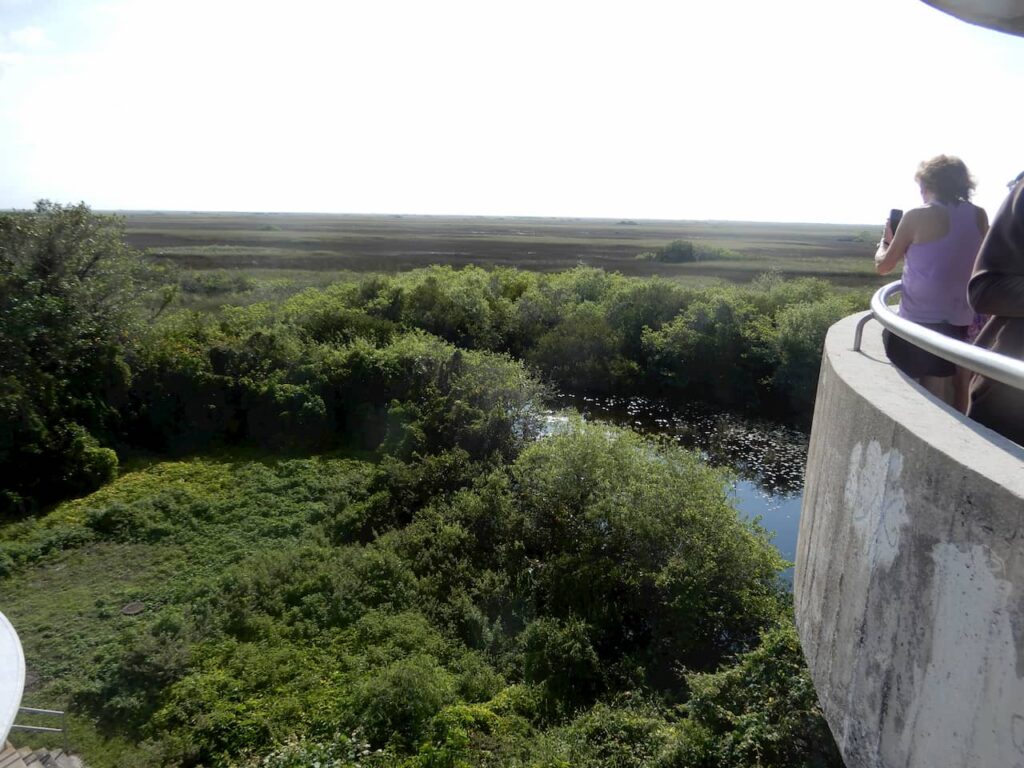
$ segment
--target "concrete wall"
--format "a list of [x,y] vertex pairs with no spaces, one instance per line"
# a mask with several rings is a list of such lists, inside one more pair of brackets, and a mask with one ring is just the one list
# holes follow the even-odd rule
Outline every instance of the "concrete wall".
[[948,408],[890,366],[882,348],[880,327],[872,321],[866,328],[862,352],[851,352],[856,315],[833,325],[826,340],[809,452],[794,583],[797,621],[802,644],[826,717],[849,768],[1024,767],[1024,450]]

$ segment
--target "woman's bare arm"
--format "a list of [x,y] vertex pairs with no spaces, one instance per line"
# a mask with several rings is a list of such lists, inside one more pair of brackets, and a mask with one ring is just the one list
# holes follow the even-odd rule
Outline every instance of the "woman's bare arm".
[[[877,274],[884,275],[890,273],[904,257],[909,247],[913,242],[915,229],[918,223],[919,210],[915,209],[907,212],[901,220],[894,235],[886,222],[885,234],[877,249],[875,256],[875,263]],[[886,243],[888,237],[891,242]]]

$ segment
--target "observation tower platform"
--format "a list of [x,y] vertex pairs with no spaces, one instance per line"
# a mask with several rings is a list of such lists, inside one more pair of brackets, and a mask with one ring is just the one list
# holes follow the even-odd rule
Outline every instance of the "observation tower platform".
[[797,625],[805,655],[825,715],[848,768],[950,768],[1024,765],[1024,526],[1024,449],[945,405],[892,366],[885,355],[878,322],[866,323],[860,351],[852,349],[860,316],[851,316],[831,327],[825,343],[808,458],[794,582]]

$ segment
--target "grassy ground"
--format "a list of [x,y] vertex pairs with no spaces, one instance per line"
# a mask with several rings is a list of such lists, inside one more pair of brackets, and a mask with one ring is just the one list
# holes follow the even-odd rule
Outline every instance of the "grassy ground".
[[[202,270],[222,268],[316,284],[347,272],[395,272],[434,264],[508,266],[541,271],[557,271],[584,264],[630,275],[657,275],[692,282],[722,279],[744,282],[772,268],[788,276],[821,276],[843,286],[876,285],[871,259],[876,234],[870,226],[697,221],[611,220],[495,217],[451,217],[306,214],[125,213],[128,242],[185,268]],[[689,264],[664,264],[635,258],[679,238],[719,251],[720,258]]]
[[[22,705],[66,710],[72,694],[92,689],[106,657],[120,652],[125,636],[145,631],[163,607],[188,605],[194,595],[212,583],[227,568],[285,543],[315,538],[316,521],[363,483],[370,464],[338,456],[289,459],[258,457],[251,453],[140,464],[97,493],[59,505],[43,517],[0,527],[0,548],[8,575],[0,580],[0,606],[17,629],[25,650],[27,677]],[[97,768],[144,764],[136,745],[106,737],[87,719],[76,715],[68,720],[71,746]],[[63,746],[60,738],[14,732],[10,739],[16,744]],[[55,722],[21,717],[18,722],[54,726]],[[141,612],[123,611],[131,603],[141,604]]]

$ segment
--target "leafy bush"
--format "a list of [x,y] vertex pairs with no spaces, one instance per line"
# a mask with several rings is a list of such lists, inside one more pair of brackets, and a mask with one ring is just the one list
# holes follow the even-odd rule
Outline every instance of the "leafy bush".
[[536,345],[528,356],[529,361],[543,370],[559,384],[573,390],[609,391],[612,381],[611,372],[616,364],[621,342],[607,322],[602,309],[590,301],[569,310],[561,321],[536,341]]
[[414,582],[404,563],[387,550],[376,547],[350,547],[339,550],[306,545],[280,547],[244,561],[224,573],[192,610],[193,615],[207,628],[243,641],[252,642],[275,637],[288,637],[295,641],[311,639],[328,629],[350,627],[369,611],[376,609],[403,610],[414,602]]
[[69,492],[76,494],[87,493],[113,480],[117,475],[119,462],[116,454],[112,449],[100,446],[97,440],[82,427],[72,423],[65,423],[57,432],[62,433],[60,442],[65,446],[62,450],[64,471],[59,476]]
[[787,400],[790,408],[799,413],[808,414],[812,411],[824,341],[828,328],[843,317],[850,314],[860,308],[855,300],[838,297],[829,297],[814,303],[791,304],[780,312],[777,321],[778,330],[774,342],[778,364],[772,376],[772,384]]
[[591,392],[646,391],[707,399],[737,407],[809,412],[820,351],[817,343],[827,319],[860,300],[837,296],[823,280],[786,281],[773,274],[747,287],[719,287],[698,292],[663,281],[630,279],[586,267],[551,276],[503,270],[432,268],[392,278],[376,277],[298,294],[279,308],[261,304],[221,310],[217,318],[180,314],[147,336],[137,360],[126,423],[126,440],[160,451],[183,452],[227,442],[254,442],[274,449],[319,450],[347,443],[404,457],[461,447],[478,459],[496,453],[512,457],[536,426],[537,405],[545,390],[518,363],[499,353],[515,353],[563,388]]
[[580,768],[643,768],[652,764],[669,739],[669,729],[664,715],[651,706],[627,699],[608,703],[600,703],[578,717],[559,733],[559,739],[564,745],[568,764]]
[[318,741],[303,737],[292,736],[266,754],[252,757],[239,764],[233,764],[233,768],[353,768],[393,765],[394,757],[379,750],[373,750],[370,744],[364,740],[357,728],[351,735],[337,734],[329,741]]
[[415,655],[395,662],[361,679],[354,695],[355,708],[371,744],[379,746],[391,744],[401,749],[407,749],[421,740],[431,719],[446,705],[454,701],[454,682],[450,674],[437,664],[436,660],[426,655]]
[[655,250],[638,253],[635,258],[642,261],[655,261],[665,263],[686,263],[720,259],[740,258],[740,254],[730,250],[702,243],[696,244],[687,240],[675,240],[670,243]]
[[693,393],[704,398],[737,406],[749,405],[759,401],[757,384],[769,371],[759,354],[760,339],[752,332],[756,316],[754,308],[743,293],[732,290],[707,291],[693,300],[681,314],[658,330],[645,332],[643,342],[653,368],[665,383],[676,389]]
[[407,286],[403,304],[402,319],[406,324],[426,330],[462,347],[492,349],[501,347],[507,332],[511,303],[500,291],[500,284],[492,280],[484,270],[474,267],[456,271],[448,267],[433,267],[416,276],[415,282]]
[[721,475],[701,465],[695,456],[668,444],[649,443],[631,433],[600,425],[578,424],[571,429],[530,446],[513,465],[516,492],[513,503],[511,536],[522,543],[521,556],[509,566],[517,572],[529,572],[530,594],[539,613],[564,619],[575,617],[589,624],[591,641],[605,665],[622,660],[623,648],[642,657],[654,684],[675,664],[713,665],[722,654],[745,647],[778,609],[776,575],[783,563],[764,532],[738,518],[726,498]]
[[207,271],[193,271],[183,274],[180,279],[181,289],[186,293],[196,294],[204,296],[215,296],[244,293],[254,290],[255,282],[243,273],[225,270],[209,270]]
[[608,324],[621,340],[623,357],[634,362],[643,370],[645,361],[641,337],[645,328],[657,330],[677,316],[693,299],[696,292],[657,277],[644,280],[620,281],[604,302]]
[[603,687],[601,661],[591,642],[590,629],[585,622],[571,618],[564,620],[541,618],[528,625],[521,638],[524,651],[524,676],[527,681],[542,684],[550,710],[557,715],[563,707],[570,713],[580,706],[591,702]]
[[145,293],[152,287],[153,269],[122,242],[123,224],[113,217],[94,215],[85,204],[67,208],[41,200],[33,213],[0,213],[0,514],[31,510],[68,495],[86,493],[109,481],[117,471],[116,456],[98,441],[109,444],[130,377],[126,361],[136,315]]
[[667,263],[680,263],[691,262],[696,259],[694,244],[692,242],[684,240],[675,240],[669,244],[658,249],[655,253],[655,260]]
[[734,665],[715,673],[687,675],[691,696],[685,708],[688,716],[680,732],[681,738],[658,765],[667,768],[747,768],[754,765],[766,768],[791,768],[797,766],[808,768],[841,768],[842,761],[822,716],[810,676],[805,666],[793,623],[786,621],[765,631],[757,648],[740,656]]
[[192,647],[190,672],[162,691],[159,708],[146,724],[144,732],[158,740],[165,755],[164,762],[173,765],[222,764],[255,748],[264,750],[273,743],[276,733],[293,733],[300,729],[327,734],[336,729],[345,713],[345,701],[335,686],[324,686],[323,673],[337,666],[323,649],[307,645],[287,643],[260,644],[222,640],[203,642]]
[[138,739],[149,720],[162,704],[168,688],[189,672],[192,648],[199,638],[176,607],[163,610],[148,628],[136,628],[126,631],[117,645],[102,649],[93,662],[95,669],[89,685],[77,691],[73,700],[76,708],[85,708],[92,712],[104,728],[127,733]]

